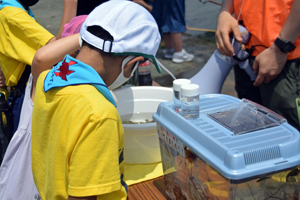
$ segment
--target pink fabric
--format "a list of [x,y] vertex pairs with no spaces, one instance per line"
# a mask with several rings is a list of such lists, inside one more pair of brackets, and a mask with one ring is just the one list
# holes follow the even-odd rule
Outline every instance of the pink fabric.
[[77,16],[73,18],[72,18],[70,22],[64,25],[64,30],[61,36],[61,38],[63,38],[80,32],[81,27],[83,23],[88,15],[81,15]]

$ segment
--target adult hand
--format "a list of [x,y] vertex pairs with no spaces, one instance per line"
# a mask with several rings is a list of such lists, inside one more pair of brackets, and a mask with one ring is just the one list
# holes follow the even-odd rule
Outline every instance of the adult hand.
[[259,73],[253,85],[255,86],[259,86],[262,82],[267,83],[268,83],[272,80],[277,77],[278,74],[282,71],[285,64],[286,63],[288,54],[286,53],[281,52],[279,48],[274,44],[272,44],[270,48],[268,48],[259,54],[256,58],[253,65],[253,70],[255,74]]
[[229,34],[232,32],[236,40],[241,42],[242,40],[241,34],[240,34],[237,20],[234,18],[232,16],[229,12],[225,11],[221,11],[218,17],[218,20],[216,32],[215,36],[216,40],[216,44],[218,51],[224,55],[230,56],[234,56],[234,51],[232,46],[231,46]]

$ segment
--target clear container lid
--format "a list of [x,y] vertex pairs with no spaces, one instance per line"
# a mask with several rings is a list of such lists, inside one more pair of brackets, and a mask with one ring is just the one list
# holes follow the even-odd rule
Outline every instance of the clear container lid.
[[189,84],[192,82],[188,79],[177,79],[173,81],[173,90],[178,91],[180,91],[182,85]]
[[279,125],[287,120],[274,112],[261,106],[260,105],[245,99],[244,98],[241,102],[234,104],[230,106],[227,106],[221,109],[220,108],[205,114],[209,117],[225,127],[230,130],[236,135],[243,134],[250,132],[255,131],[262,129],[268,128]]
[[189,96],[189,97],[198,95],[200,94],[199,85],[195,84],[185,84],[187,85],[182,85],[181,88],[181,95],[185,96]]

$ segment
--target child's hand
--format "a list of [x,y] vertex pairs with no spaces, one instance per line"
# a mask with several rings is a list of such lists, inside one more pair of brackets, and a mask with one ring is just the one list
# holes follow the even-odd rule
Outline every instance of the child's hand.
[[0,67],[0,87],[2,88],[6,87],[5,80],[6,80],[2,70]]

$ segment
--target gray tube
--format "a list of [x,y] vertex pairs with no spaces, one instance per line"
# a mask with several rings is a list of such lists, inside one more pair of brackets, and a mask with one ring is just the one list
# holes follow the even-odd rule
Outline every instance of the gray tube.
[[220,93],[224,82],[233,65],[230,62],[232,58],[228,59],[229,57],[220,54],[218,50],[215,50],[214,54],[213,54],[203,68],[195,75],[191,78],[190,77],[191,83],[199,84],[200,88],[200,94]]

